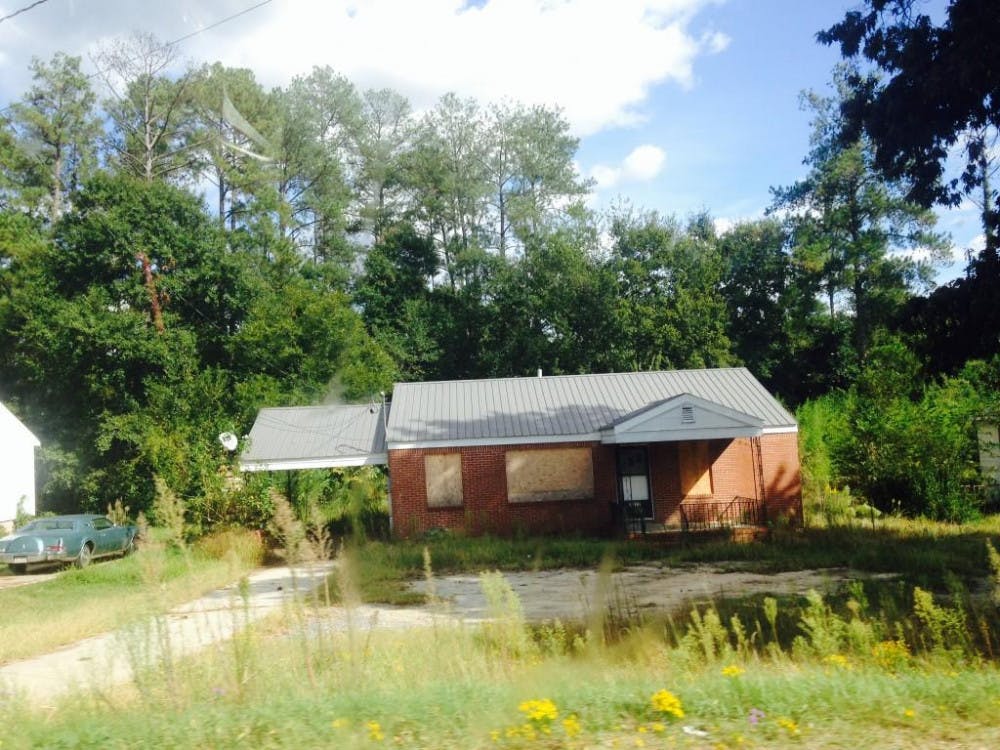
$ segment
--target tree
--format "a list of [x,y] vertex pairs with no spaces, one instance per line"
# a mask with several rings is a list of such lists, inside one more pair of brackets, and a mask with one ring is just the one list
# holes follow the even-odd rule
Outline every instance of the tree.
[[168,75],[177,62],[177,51],[174,46],[162,43],[150,33],[136,33],[127,39],[116,40],[101,50],[97,59],[109,93],[104,107],[115,126],[109,143],[113,158],[123,170],[148,182],[160,179],[179,179],[198,172],[197,162],[198,152],[193,141],[196,124],[193,102],[193,72],[189,70],[172,80]]
[[88,78],[80,71],[80,58],[57,53],[48,64],[34,57],[30,67],[35,82],[22,101],[11,106],[21,152],[28,157],[21,187],[21,200],[31,205],[41,204],[40,196],[45,195],[45,214],[53,225],[66,208],[66,197],[89,173],[96,165],[96,144],[102,128],[94,110],[96,98],[90,87]]
[[481,135],[481,114],[478,104],[472,99],[462,100],[452,94],[446,94],[434,109],[426,114],[418,126],[414,147],[408,156],[406,167],[407,179],[415,196],[412,213],[419,226],[435,239],[450,284],[454,289],[463,282],[456,270],[458,257],[465,250],[485,247],[484,224],[487,197],[491,190],[485,167],[485,145]]
[[617,339],[607,343],[616,351],[616,369],[659,369],[713,367],[731,364],[733,360],[726,332],[726,307],[720,292],[723,268],[713,233],[705,235],[706,223],[695,216],[685,231],[675,219],[664,219],[653,212],[636,216],[627,214],[614,217],[611,230],[614,245],[608,262],[616,280],[619,303],[616,317]]
[[387,387],[393,376],[392,363],[366,333],[361,320],[323,267],[303,262],[288,242],[271,246],[267,256],[230,243],[196,197],[161,181],[149,182],[125,175],[99,174],[74,195],[73,207],[56,226],[54,242],[36,238],[26,217],[0,215],[0,288],[0,389],[20,399],[53,448],[43,459],[49,477],[41,493],[60,507],[101,508],[118,498],[128,498],[134,508],[144,507],[153,497],[153,474],[163,477],[182,498],[198,495],[213,482],[221,459],[213,437],[223,430],[247,431],[258,408],[264,404],[313,402],[332,394],[361,399]]
[[[980,189],[984,197],[982,210],[987,252],[995,254],[1000,250],[1000,216],[996,209],[997,187],[989,181],[991,171],[984,168],[985,138],[1000,125],[1000,78],[997,74],[997,63],[1000,58],[1000,15],[993,0],[949,0],[943,23],[935,25],[929,16],[916,11],[914,0],[864,0],[861,9],[848,12],[842,21],[816,35],[821,43],[839,45],[843,57],[851,59],[862,57],[871,62],[884,77],[854,73],[849,80],[851,94],[843,103],[846,139],[855,140],[862,131],[874,146],[874,165],[890,179],[908,182],[908,198],[929,207],[933,202],[956,206],[963,195]],[[958,145],[965,150],[966,168],[961,176],[947,180],[948,158]]]
[[411,143],[413,127],[410,118],[410,104],[404,97],[390,89],[366,90],[362,97],[361,121],[357,136],[354,187],[359,203],[358,216],[363,226],[371,231],[376,242],[382,238],[384,230],[400,218],[405,205],[403,167],[402,160]]
[[719,237],[718,247],[725,266],[721,290],[728,312],[727,334],[733,345],[734,354],[760,379],[772,389],[781,369],[792,365],[792,330],[802,313],[801,294],[793,276],[793,263],[788,248],[788,236],[780,222],[773,218],[759,221],[740,223]]
[[522,105],[493,105],[487,112],[484,136],[486,140],[485,166],[488,180],[491,186],[491,246],[497,249],[501,257],[506,257],[509,247],[516,238],[523,246],[539,234],[545,223],[559,208],[578,199],[588,191],[590,183],[579,178],[573,162],[579,141],[570,134],[569,124],[559,111],[538,106],[529,108]]
[[204,155],[199,161],[205,174],[216,187],[218,220],[221,227],[234,231],[251,223],[254,218],[275,210],[277,198],[274,186],[274,168],[275,146],[259,131],[274,132],[277,118],[275,97],[268,95],[256,80],[251,70],[228,68],[216,63],[203,67],[197,74],[193,89],[201,127],[199,139]]
[[[813,274],[817,285],[826,298],[831,318],[839,314],[838,300],[844,299],[852,315],[852,342],[859,358],[864,356],[874,329],[887,323],[916,287],[930,285],[932,265],[945,255],[945,240],[931,231],[936,219],[931,212],[907,199],[904,186],[884,180],[873,168],[871,147],[865,138],[845,145],[840,138],[843,130],[838,99],[809,94],[805,100],[814,113],[811,150],[804,162],[811,168],[807,178],[788,188],[772,189],[775,199],[773,210],[787,210],[795,242],[794,252],[799,263]],[[839,70],[837,77],[841,98],[850,74]],[[899,251],[917,249],[928,254],[928,258],[918,260]]]
[[346,272],[353,264],[354,250],[346,236],[352,228],[348,212],[352,201],[347,169],[358,127],[360,101],[352,84],[328,68],[315,68],[308,76],[295,78],[287,89],[277,93],[279,113],[278,131],[274,139],[276,146],[276,185],[279,198],[278,221],[280,232],[316,262],[333,261]]
[[436,369],[438,349],[434,334],[435,324],[429,284],[439,267],[433,240],[421,235],[409,224],[399,223],[386,228],[366,255],[363,274],[356,283],[353,298],[362,307],[362,316],[371,334],[394,358],[402,375],[407,379],[420,379]]

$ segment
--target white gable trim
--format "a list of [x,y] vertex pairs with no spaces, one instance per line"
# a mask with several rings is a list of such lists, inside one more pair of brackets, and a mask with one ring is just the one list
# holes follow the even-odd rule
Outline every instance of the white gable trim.
[[638,411],[619,420],[602,431],[602,442],[609,444],[620,444],[756,437],[763,434],[763,419],[690,394],[681,394]]

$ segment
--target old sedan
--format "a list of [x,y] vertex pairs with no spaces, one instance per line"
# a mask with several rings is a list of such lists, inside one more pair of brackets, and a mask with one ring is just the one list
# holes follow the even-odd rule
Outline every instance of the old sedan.
[[20,574],[26,572],[28,565],[39,563],[61,563],[70,562],[80,568],[86,567],[95,558],[130,554],[135,548],[138,527],[130,525],[117,526],[103,515],[67,515],[41,518],[35,520],[13,533],[0,539],[0,563],[7,563],[13,573]]

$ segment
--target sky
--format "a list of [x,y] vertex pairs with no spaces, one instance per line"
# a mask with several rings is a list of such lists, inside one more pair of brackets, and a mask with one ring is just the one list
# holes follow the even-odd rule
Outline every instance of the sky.
[[[838,50],[818,45],[814,35],[859,5],[857,0],[270,0],[255,8],[262,0],[43,0],[42,4],[0,23],[0,108],[19,98],[29,87],[31,57],[47,59],[58,50],[83,57],[85,70],[93,71],[92,56],[105,43],[139,29],[168,42],[194,33],[178,46],[185,60],[249,67],[265,86],[283,85],[317,65],[330,65],[361,89],[390,87],[407,96],[417,111],[431,107],[442,94],[452,92],[489,102],[506,99],[561,108],[579,140],[578,170],[596,182],[590,204],[599,210],[621,201],[681,217],[707,209],[720,229],[761,216],[771,201],[770,188],[789,185],[807,174],[802,160],[808,148],[809,114],[799,107],[800,91],[827,91]],[[939,212],[939,229],[951,234],[956,260],[937,273],[941,283],[962,273],[965,249],[983,241],[973,206]],[[33,0],[0,0],[0,17],[32,4]]]

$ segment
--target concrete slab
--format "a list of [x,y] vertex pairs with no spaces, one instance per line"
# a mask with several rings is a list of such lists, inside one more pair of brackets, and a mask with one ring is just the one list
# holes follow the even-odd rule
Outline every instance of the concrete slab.
[[[613,573],[605,580],[594,570],[559,569],[539,571],[505,572],[504,577],[518,597],[526,620],[536,622],[546,620],[585,621],[596,608],[603,609],[608,606],[632,613],[686,614],[692,604],[729,597],[757,594],[803,594],[812,589],[825,593],[847,581],[863,578],[892,576],[875,576],[844,568],[793,571],[769,574],[723,569],[708,564],[670,568],[651,565],[635,565]],[[436,595],[446,603],[448,612],[467,621],[479,621],[489,616],[488,604],[477,575],[451,575],[435,578],[434,585]],[[410,583],[411,590],[426,594],[428,585],[422,579]]]
[[121,630],[87,639],[53,653],[13,663],[0,667],[0,692],[25,695],[36,707],[51,704],[58,697],[76,689],[104,690],[133,679],[134,669],[157,664],[163,657],[178,658],[230,638],[250,623],[257,621],[316,588],[333,567],[332,562],[304,566],[261,569],[250,574],[245,585],[234,584],[179,607],[163,616],[147,620]]

